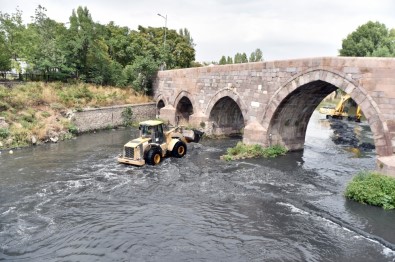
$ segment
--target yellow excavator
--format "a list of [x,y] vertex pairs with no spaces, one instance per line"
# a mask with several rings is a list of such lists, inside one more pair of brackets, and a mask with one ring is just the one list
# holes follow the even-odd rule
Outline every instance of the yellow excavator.
[[361,122],[362,113],[361,109],[359,105],[357,107],[355,116],[350,116],[348,113],[348,109],[346,106],[351,98],[350,95],[343,95],[338,103],[335,107],[321,107],[319,110],[320,113],[326,115],[326,118],[333,118],[342,119],[346,117],[349,120],[353,120],[357,122]]

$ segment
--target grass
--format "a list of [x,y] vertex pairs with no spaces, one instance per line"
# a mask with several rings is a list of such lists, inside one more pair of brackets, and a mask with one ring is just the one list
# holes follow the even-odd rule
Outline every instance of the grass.
[[0,85],[0,116],[4,117],[9,127],[0,129],[0,149],[19,147],[31,145],[33,136],[40,142],[47,141],[54,133],[58,133],[60,139],[69,138],[76,133],[76,128],[66,116],[69,110],[81,111],[84,108],[92,108],[124,104],[134,104],[143,103],[151,101],[149,97],[135,92],[132,88],[123,88],[98,86],[82,83],[73,84],[55,83],[29,82],[10,88]]
[[254,144],[256,145],[247,145],[241,142],[238,142],[235,147],[229,148],[227,150],[227,154],[222,156],[221,155],[221,159],[228,161],[240,159],[261,157],[270,158],[276,157],[280,155],[285,155],[288,150],[284,147],[280,145],[276,145],[268,147],[264,147],[260,145]]
[[350,199],[358,202],[381,207],[385,209],[395,209],[395,178],[379,174],[379,173],[367,171],[362,171],[358,173],[348,185],[345,192],[345,196]]

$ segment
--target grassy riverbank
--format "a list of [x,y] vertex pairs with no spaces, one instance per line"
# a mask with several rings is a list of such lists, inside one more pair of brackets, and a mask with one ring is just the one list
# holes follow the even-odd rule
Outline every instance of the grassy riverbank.
[[220,157],[227,161],[249,158],[266,157],[264,158],[272,157],[276,157],[280,155],[285,155],[287,151],[288,150],[284,147],[280,145],[276,145],[268,147],[264,147],[260,145],[254,144],[256,145],[247,145],[241,142],[238,142],[235,147],[229,148],[227,150],[227,154]]
[[133,104],[149,102],[150,98],[147,96],[139,94],[128,88],[105,87],[86,84],[45,83],[41,82],[31,82],[18,85],[11,88],[0,85],[0,117],[5,118],[0,121],[0,149],[3,149],[27,146],[31,144],[60,140],[70,138],[77,130],[70,120],[72,110],[80,110],[87,107],[98,107],[125,104]]
[[362,171],[357,174],[349,184],[346,189],[345,196],[350,199],[359,202],[371,205],[382,207],[385,209],[395,209],[395,178],[379,174],[375,172]]

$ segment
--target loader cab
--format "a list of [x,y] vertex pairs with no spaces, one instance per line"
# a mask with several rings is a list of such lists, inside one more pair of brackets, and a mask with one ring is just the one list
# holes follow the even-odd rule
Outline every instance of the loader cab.
[[140,136],[143,138],[150,138],[152,139],[152,143],[156,143],[161,144],[164,142],[163,121],[153,120],[149,120],[151,121],[146,121],[142,122],[139,124]]

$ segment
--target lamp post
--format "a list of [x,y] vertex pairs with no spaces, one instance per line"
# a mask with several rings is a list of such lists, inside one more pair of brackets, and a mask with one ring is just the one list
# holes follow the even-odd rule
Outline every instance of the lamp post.
[[165,19],[165,23],[164,34],[164,47],[165,49],[166,41],[166,37],[167,23],[167,14],[164,16],[158,13],[157,15]]

